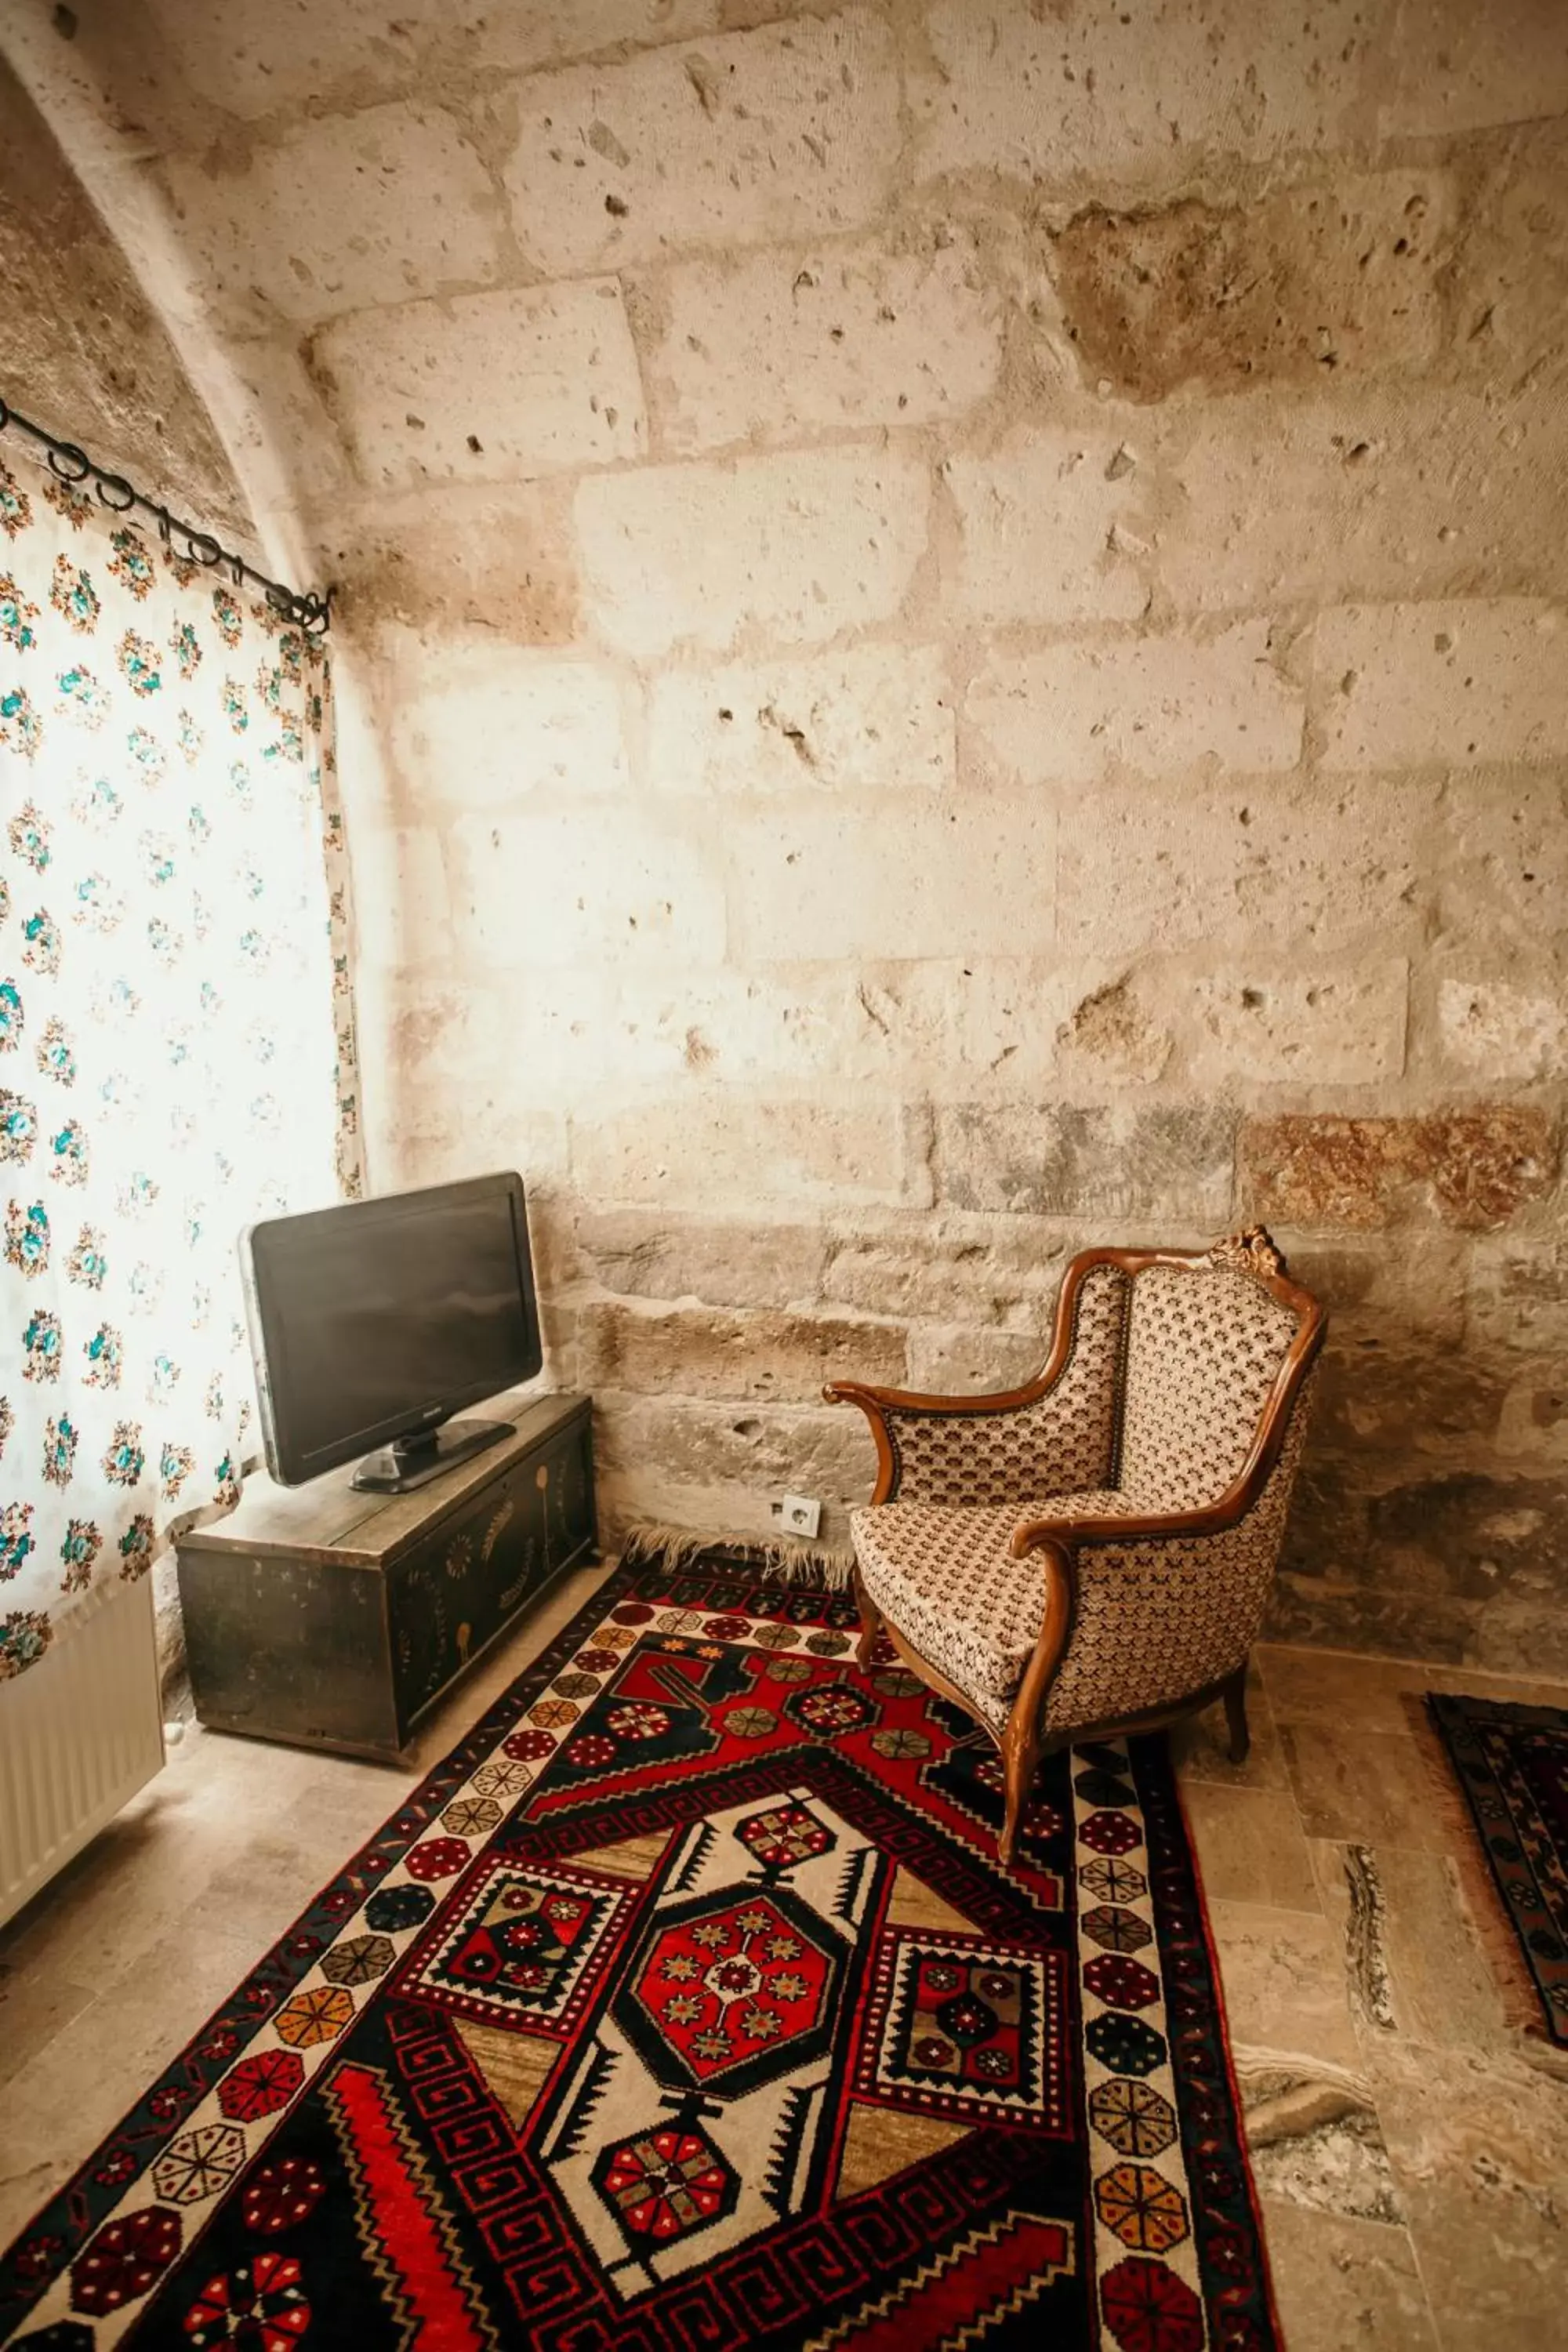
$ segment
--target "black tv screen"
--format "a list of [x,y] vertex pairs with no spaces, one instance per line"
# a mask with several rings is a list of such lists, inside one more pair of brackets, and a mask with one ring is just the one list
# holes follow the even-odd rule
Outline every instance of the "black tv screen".
[[535,1376],[542,1360],[521,1180],[509,1172],[257,1223],[242,1236],[241,1248],[268,1469],[283,1484],[299,1485],[367,1450],[436,1428],[458,1409]]

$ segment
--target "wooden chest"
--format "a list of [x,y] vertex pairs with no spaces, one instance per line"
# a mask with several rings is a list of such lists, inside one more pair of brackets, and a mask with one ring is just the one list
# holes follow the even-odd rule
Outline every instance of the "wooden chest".
[[352,1464],[301,1488],[280,1488],[260,1472],[249,1479],[235,1513],[178,1540],[178,1578],[195,1712],[211,1727],[386,1759],[398,1756],[422,1716],[558,1573],[593,1556],[595,1543],[589,1400],[558,1397],[495,1399],[483,1412],[516,1424],[512,1435],[407,1496],[380,1496],[353,1490]]

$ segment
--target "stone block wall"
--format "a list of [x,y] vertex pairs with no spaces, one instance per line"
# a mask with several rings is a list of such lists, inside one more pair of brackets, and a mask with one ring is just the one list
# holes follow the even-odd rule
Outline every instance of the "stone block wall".
[[384,1187],[515,1163],[532,1185],[554,1377],[595,1389],[606,1516],[760,1532],[784,1487],[822,1496],[833,1540],[872,1472],[864,1433],[816,1400],[844,1372],[932,1388],[1010,1383],[1038,1357],[1063,1261],[1086,1240],[1198,1240],[1261,1215],[1334,1312],[1322,1406],[1274,1622],[1286,1636],[1568,1673],[1568,1226],[1562,1180],[1568,811],[1568,16],[1556,0],[890,0],[794,9],[759,0],[501,0],[472,18],[436,0],[312,8],[146,0],[158,89],[94,184],[129,228],[153,199],[174,226],[206,326],[276,420],[320,566],[338,580],[371,1171]]

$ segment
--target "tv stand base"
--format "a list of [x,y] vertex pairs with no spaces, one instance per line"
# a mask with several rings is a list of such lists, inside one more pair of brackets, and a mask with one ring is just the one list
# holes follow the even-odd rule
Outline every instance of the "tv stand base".
[[515,1433],[512,1423],[480,1420],[454,1420],[422,1434],[395,1442],[391,1447],[368,1454],[356,1466],[350,1483],[354,1490],[389,1494],[403,1494],[414,1491],[458,1464]]
[[247,1478],[239,1506],[228,1516],[178,1538],[178,1577],[195,1714],[210,1728],[389,1760],[398,1759],[430,1708],[559,1575],[595,1556],[590,1406],[586,1397],[504,1395],[492,1400],[500,1435],[475,1458],[449,1466],[415,1496],[354,1491],[347,1465],[300,1488],[278,1487],[260,1472]]

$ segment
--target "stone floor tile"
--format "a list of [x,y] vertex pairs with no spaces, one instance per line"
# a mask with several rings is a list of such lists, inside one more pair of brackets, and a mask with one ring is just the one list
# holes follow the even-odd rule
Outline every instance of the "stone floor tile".
[[110,1954],[117,1970],[136,1963],[165,1929],[170,1913],[195,1898],[213,1874],[244,1840],[245,1829],[237,1821],[225,1830],[221,1815],[190,1821],[177,1791],[160,1777],[149,1791],[112,1822],[0,1933],[0,1963],[69,1966],[76,1954],[92,1954],[99,1972]]
[[1432,1690],[1494,1697],[1522,1703],[1568,1706],[1568,1682],[1535,1682],[1472,1669],[1425,1664],[1416,1661],[1379,1659],[1303,1646],[1261,1644],[1254,1655],[1273,1716],[1279,1723],[1314,1723],[1333,1727],[1352,1725],[1357,1732],[1405,1735],[1408,1727],[1406,1700]]
[[0,1963],[0,2086],[14,2076],[31,2060],[36,2052],[61,2030],[96,1997],[96,1989],[44,1962],[26,1965],[14,1962]]
[[1238,2063],[1255,2067],[1269,2058],[1317,2059],[1353,2075],[1360,2063],[1361,2051],[1349,2010],[1340,1942],[1330,1922],[1319,1914],[1210,1900],[1209,1910],[1229,2027]]
[[1458,1871],[1452,1857],[1404,1849],[1314,1841],[1310,1848],[1326,1913],[1344,1936],[1353,2006],[1366,2032],[1395,2032],[1404,2042],[1495,2052],[1513,2050],[1518,2032],[1507,2024],[1496,1982],[1479,1942]]
[[1517,2059],[1397,2045],[1378,2052],[1372,2069],[1374,2095],[1445,2352],[1538,2352],[1563,2342],[1568,2302],[1568,2085]]
[[1451,1834],[1436,1801],[1431,1766],[1413,1738],[1391,1734],[1364,1734],[1349,1716],[1338,1725],[1285,1720],[1280,1724],[1280,1737],[1306,1834],[1317,1838],[1442,1853],[1448,1849]]
[[286,1822],[258,1836],[209,1882],[202,1900],[205,1912],[229,1933],[249,1937],[260,1951],[278,1939],[379,1824],[372,1822],[362,1833],[331,1812],[298,1835]]
[[1268,2062],[1250,2056],[1236,2069],[1255,2179],[1262,2195],[1348,2218],[1404,2226],[1405,2216],[1366,2078],[1320,2061]]
[[1207,1899],[1264,1906],[1317,1913],[1322,1906],[1297,1805],[1289,1791],[1227,1787],[1184,1776],[1182,1791]]
[[1402,2228],[1318,2211],[1269,2196],[1262,2200],[1264,2227],[1285,2340],[1291,2352],[1438,2352],[1438,2342],[1409,2231]]
[[1172,1753],[1181,1778],[1248,1788],[1285,1790],[1289,1786],[1289,1773],[1260,1671],[1255,1664],[1248,1677],[1247,1706],[1250,1748],[1246,1761],[1238,1766],[1230,1760],[1228,1730],[1223,1705],[1218,1703],[1177,1724],[1171,1732]]
[[1398,2026],[1381,1873],[1377,1853],[1367,1845],[1313,1840],[1309,1843],[1325,1914],[1340,1937],[1345,1974],[1347,1998],[1353,2021],[1363,2038],[1393,2034]]
[[1358,1732],[1405,1733],[1405,1695],[1409,1689],[1425,1687],[1423,1667],[1301,1646],[1263,1644],[1255,1654],[1272,1714],[1279,1725],[1313,1723],[1334,1728],[1352,1724]]

